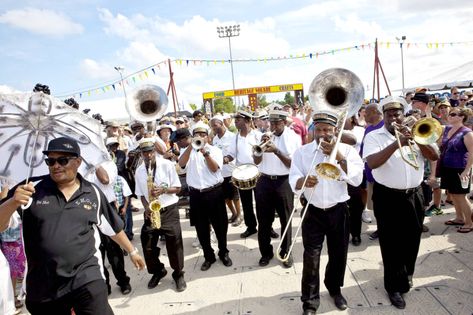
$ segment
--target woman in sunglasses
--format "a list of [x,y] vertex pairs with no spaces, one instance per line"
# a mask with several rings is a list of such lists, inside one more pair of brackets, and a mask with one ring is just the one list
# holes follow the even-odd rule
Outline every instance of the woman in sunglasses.
[[456,214],[455,218],[445,222],[446,225],[462,226],[457,231],[461,233],[467,233],[473,231],[473,223],[471,217],[471,206],[466,196],[470,190],[470,186],[471,168],[473,164],[473,133],[471,129],[467,128],[464,124],[472,113],[470,109],[455,107],[449,112],[448,119],[449,126],[446,127],[441,138],[441,155],[439,161],[439,169],[441,180],[441,188],[448,190],[453,202]]

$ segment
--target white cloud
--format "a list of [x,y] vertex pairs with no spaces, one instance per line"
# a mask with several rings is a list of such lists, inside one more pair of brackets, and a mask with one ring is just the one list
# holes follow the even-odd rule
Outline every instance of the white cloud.
[[83,74],[91,79],[98,80],[107,80],[116,77],[117,73],[112,64],[98,62],[92,59],[87,59],[81,60],[80,68]]
[[67,16],[61,13],[46,9],[27,8],[20,10],[11,10],[6,12],[0,16],[0,23],[7,24],[13,27],[23,29],[29,32],[42,35],[57,36],[62,36],[72,34],[79,34],[83,32],[83,26],[74,22]]
[[9,94],[20,93],[23,91],[18,90],[13,87],[6,85],[0,85],[0,94]]
[[365,39],[380,38],[387,37],[381,26],[377,23],[373,21],[364,21],[359,18],[356,13],[352,13],[347,15],[341,16],[338,15],[334,17],[335,29],[340,32],[349,34],[362,35],[358,37]]

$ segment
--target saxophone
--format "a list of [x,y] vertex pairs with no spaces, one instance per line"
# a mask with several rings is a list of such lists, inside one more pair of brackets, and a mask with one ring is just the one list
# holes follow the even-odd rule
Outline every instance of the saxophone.
[[159,229],[161,226],[161,220],[160,215],[161,205],[159,201],[158,202],[158,197],[153,197],[152,194],[153,188],[155,187],[152,169],[151,166],[151,161],[148,168],[147,189],[148,187],[149,205],[150,212],[151,227],[154,229]]

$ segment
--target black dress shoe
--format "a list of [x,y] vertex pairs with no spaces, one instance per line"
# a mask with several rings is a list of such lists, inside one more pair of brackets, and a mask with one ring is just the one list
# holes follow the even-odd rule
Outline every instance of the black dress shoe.
[[240,234],[241,239],[242,238],[246,238],[258,232],[256,231],[258,230],[253,230],[247,229],[246,231]]
[[307,309],[303,311],[303,315],[316,315],[316,310],[311,309]]
[[347,302],[346,300],[341,293],[340,293],[332,296],[333,299],[336,307],[340,310],[346,310],[347,308]]
[[220,257],[220,259],[225,266],[228,267],[232,266],[232,261],[229,256],[227,252],[224,256]]
[[282,263],[284,265],[282,266],[286,268],[290,268],[292,267],[294,262],[293,259],[292,255],[290,255],[287,260]]
[[352,244],[355,246],[359,246],[361,243],[361,238],[359,236],[356,236],[352,237]]
[[184,279],[183,274],[176,279],[174,279],[176,284],[176,288],[177,292],[181,292],[184,291],[187,287],[186,283]]
[[120,286],[121,292],[124,295],[126,295],[130,293],[132,288],[131,289],[131,285],[129,284],[124,285]]
[[207,271],[216,260],[214,259],[213,261],[205,260],[201,267],[201,271]]
[[270,261],[273,257],[274,256],[264,256],[260,258],[259,262],[259,266],[262,266],[263,267],[268,265]]
[[159,272],[154,274],[148,283],[148,289],[152,289],[156,287],[159,283],[160,280],[167,275],[167,271],[168,270],[164,269]]
[[399,292],[395,292],[391,293],[388,293],[389,298],[393,306],[394,306],[399,309],[403,309],[407,306],[406,305],[405,301],[402,296]]
[[278,233],[273,230],[275,229],[271,229],[270,236],[270,237],[275,239],[279,238],[279,234]]

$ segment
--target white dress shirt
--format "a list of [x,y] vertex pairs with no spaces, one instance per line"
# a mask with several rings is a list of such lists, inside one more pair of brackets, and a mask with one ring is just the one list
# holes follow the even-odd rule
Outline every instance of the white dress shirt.
[[[291,128],[285,127],[283,132],[280,136],[276,136],[273,134],[270,141],[272,141],[281,153],[291,158],[296,150],[302,146],[300,138]],[[289,167],[285,166],[283,162],[279,158],[276,154],[272,153],[263,153],[262,160],[258,166],[259,171],[267,175],[276,175],[280,176],[289,174]]]
[[[230,131],[227,129],[224,134],[220,139],[218,135],[216,135],[213,139],[212,145],[218,148],[222,151],[223,156],[225,156],[229,155],[229,148],[231,144],[231,143],[235,142],[235,134]],[[232,174],[233,169],[235,168],[235,164],[234,159],[233,161],[226,164],[223,164],[222,171],[222,175],[225,179],[225,177],[230,177]]]
[[[154,183],[158,186],[165,184],[169,187],[182,187],[174,165],[171,161],[164,159],[156,159],[156,169],[154,177]],[[149,202],[148,186],[147,185],[148,172],[144,163],[137,168],[135,174],[135,178],[136,182],[135,189],[135,193],[138,197],[143,196]],[[161,207],[167,207],[174,204],[178,202],[179,198],[176,194],[163,194],[158,197]]]
[[207,165],[205,158],[201,152],[196,150],[192,149],[188,162],[186,166],[187,173],[186,174],[186,179],[188,186],[197,189],[203,189],[211,187],[223,182],[223,178],[221,169],[223,165],[223,156],[222,152],[219,148],[206,144],[205,149],[210,152],[210,157],[217,163],[219,168],[216,172],[212,172]]
[[228,150],[229,155],[235,160],[237,166],[244,164],[254,164],[252,153],[253,146],[260,144],[262,133],[256,130],[251,130],[246,137],[242,137],[239,132],[231,143]]
[[[394,152],[384,164],[377,168],[372,170],[372,174],[376,182],[388,187],[396,189],[405,189],[414,188],[420,185],[423,179],[424,171],[424,158],[417,144],[413,144],[413,148],[415,153],[415,158],[411,154],[408,146],[403,146],[402,149],[405,157],[411,159],[416,159],[419,166],[418,170],[415,169],[402,160],[400,150],[398,149]],[[367,134],[364,141],[363,154],[363,159],[365,159],[369,156],[382,150],[394,142],[396,142],[396,138],[384,126]]]
[[116,201],[116,196],[114,190],[114,185],[118,175],[118,170],[116,164],[112,161],[108,161],[98,165],[105,169],[109,178],[109,184],[102,184],[97,177],[95,169],[92,169],[92,171],[85,175],[85,179],[97,185],[99,188],[105,195],[109,203]]
[[347,173],[344,172],[342,168],[338,166],[341,172],[340,180],[330,180],[318,177],[318,183],[314,188],[303,188],[300,190],[296,190],[296,183],[298,179],[307,175],[316,175],[315,170],[315,166],[311,165],[313,159],[315,154],[315,165],[325,161],[329,158],[323,154],[322,150],[317,151],[318,143],[314,141],[303,146],[295,151],[292,159],[289,177],[289,182],[293,191],[298,195],[305,189],[304,194],[309,203],[318,208],[328,208],[332,207],[338,203],[347,201],[350,198],[347,191],[347,183],[353,186],[360,186],[363,176],[363,162],[361,158],[354,148],[344,143],[339,143],[338,149],[345,158],[347,162]]

